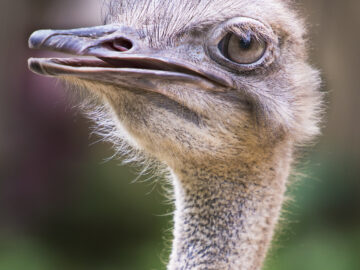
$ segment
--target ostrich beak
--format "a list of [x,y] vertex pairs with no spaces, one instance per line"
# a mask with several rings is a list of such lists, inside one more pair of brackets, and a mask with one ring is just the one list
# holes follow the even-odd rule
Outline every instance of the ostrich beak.
[[164,82],[196,85],[206,90],[221,91],[225,88],[231,87],[231,81],[213,71],[206,70],[182,59],[176,59],[163,57],[161,50],[155,50],[143,45],[137,36],[135,31],[123,26],[114,24],[109,25],[69,30],[40,30],[33,33],[29,40],[29,47],[33,49],[45,49],[62,52],[85,57],[67,58],[30,58],[28,62],[30,70],[41,75],[52,76],[73,76],[82,79],[127,87],[133,87],[152,91],[164,87]]

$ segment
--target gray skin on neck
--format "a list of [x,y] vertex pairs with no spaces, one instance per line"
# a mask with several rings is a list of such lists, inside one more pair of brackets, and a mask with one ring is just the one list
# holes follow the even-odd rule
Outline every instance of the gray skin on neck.
[[[257,270],[261,268],[280,212],[295,147],[309,142],[318,132],[322,97],[318,90],[319,78],[317,71],[307,64],[307,55],[304,37],[306,33],[301,19],[284,1],[276,0],[201,0],[197,1],[171,0],[112,1],[105,23],[109,26],[79,30],[35,33],[30,40],[30,47],[65,51],[75,54],[97,56],[105,62],[75,64],[75,59],[59,66],[35,59],[30,60],[30,68],[36,72],[45,75],[56,76],[95,95],[111,113],[105,118],[97,117],[101,124],[111,127],[111,135],[124,141],[132,148],[163,163],[169,168],[174,189],[176,209],[173,247],[168,269],[226,269]],[[265,40],[266,52],[258,62],[248,65],[237,65],[218,53],[218,44],[228,32],[250,31],[254,37]],[[114,38],[130,41],[131,48],[108,47]]]

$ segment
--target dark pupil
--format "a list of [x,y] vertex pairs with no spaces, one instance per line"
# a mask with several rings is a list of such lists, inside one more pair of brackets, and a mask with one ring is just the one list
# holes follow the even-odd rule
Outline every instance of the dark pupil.
[[239,41],[240,48],[244,49],[242,50],[246,50],[250,49],[252,43],[252,39],[251,34],[248,33],[245,37],[242,37]]

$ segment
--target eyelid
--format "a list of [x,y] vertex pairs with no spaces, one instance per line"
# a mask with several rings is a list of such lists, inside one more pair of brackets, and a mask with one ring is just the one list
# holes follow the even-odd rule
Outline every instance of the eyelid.
[[224,22],[216,27],[212,34],[216,36],[221,39],[229,32],[233,33],[240,36],[245,32],[250,32],[256,37],[260,37],[268,39],[275,39],[276,35],[275,34],[270,26],[264,23],[249,17],[236,17]]
[[[254,29],[254,26],[250,25],[238,24],[236,25],[230,25],[226,26],[222,29],[225,37],[227,33],[232,33],[236,35],[240,38],[250,33],[251,36],[259,41],[262,40],[266,42],[271,42],[273,38],[269,35],[265,29]],[[261,31],[258,30],[263,30]]]

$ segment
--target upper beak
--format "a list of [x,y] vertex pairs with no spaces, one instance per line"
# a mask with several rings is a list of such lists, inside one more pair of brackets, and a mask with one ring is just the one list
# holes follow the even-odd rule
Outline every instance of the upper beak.
[[208,71],[185,60],[166,57],[161,56],[161,52],[144,46],[137,36],[135,31],[120,25],[106,25],[96,27],[67,30],[40,30],[33,33],[29,40],[29,47],[35,49],[48,49],[83,56],[90,56],[90,58],[53,58],[47,59],[29,58],[29,67],[32,71],[42,75],[55,76],[73,76],[87,80],[98,81],[128,87],[134,87],[151,90],[163,87],[164,80],[169,81],[194,84],[208,90],[222,91],[221,89],[232,87],[231,81],[215,71]]

